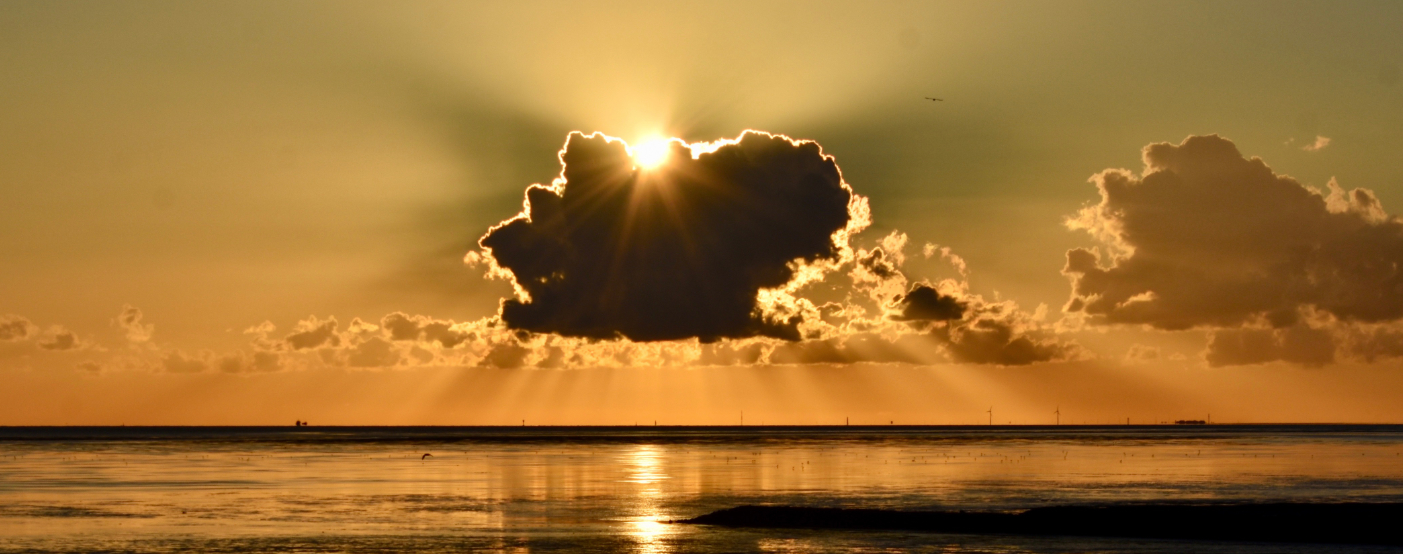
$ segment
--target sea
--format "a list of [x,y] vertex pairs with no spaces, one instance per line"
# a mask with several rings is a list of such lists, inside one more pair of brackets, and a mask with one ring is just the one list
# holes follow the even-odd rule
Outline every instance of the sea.
[[1403,502],[1403,425],[1215,425],[975,427],[0,427],[0,553],[330,552],[585,552],[669,553],[674,552],[857,553],[924,552],[1035,553],[1257,553],[1394,552],[1382,547],[1102,538],[997,536],[904,532],[721,528],[677,522],[716,510],[746,504],[934,510],[1017,510],[1041,506],[1131,503]]

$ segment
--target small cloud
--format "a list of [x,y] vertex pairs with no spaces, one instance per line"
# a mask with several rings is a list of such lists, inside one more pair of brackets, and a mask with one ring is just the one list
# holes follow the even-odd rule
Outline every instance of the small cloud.
[[347,364],[352,367],[386,367],[396,365],[400,360],[401,356],[392,343],[379,337],[373,337],[357,345],[351,350],[347,358]]
[[276,331],[276,326],[270,321],[265,321],[263,322],[245,329],[242,333],[245,334],[260,336],[266,336]]
[[378,325],[364,321],[357,317],[352,319],[346,331],[356,336],[357,335],[372,334],[377,332],[381,329]]
[[161,363],[162,368],[167,372],[172,373],[200,373],[205,371],[209,368],[207,362],[197,357],[188,357],[178,350],[172,351],[165,356]]
[[380,325],[389,335],[390,339],[396,341],[411,341],[422,340],[426,342],[436,342],[444,348],[452,348],[475,337],[474,333],[457,330],[460,325],[450,321],[437,320],[423,316],[411,316],[402,312],[394,312],[382,318]]
[[217,364],[219,371],[227,373],[240,373],[273,372],[281,369],[280,353],[260,350],[256,350],[248,354],[238,352],[222,357]]
[[477,267],[482,264],[486,263],[485,258],[480,252],[474,251],[469,251],[464,255],[463,262],[467,267]]
[[0,316],[0,341],[19,341],[27,339],[37,332],[36,327],[27,319],[21,316],[10,314]]
[[117,326],[125,331],[126,338],[132,343],[141,343],[149,341],[154,331],[154,325],[141,323],[144,314],[138,309],[128,304],[123,306],[122,312],[117,316],[116,321]]
[[1309,152],[1315,152],[1323,149],[1330,145],[1331,141],[1330,137],[1321,136],[1317,136],[1313,144],[1305,145],[1299,147],[1303,150]]
[[961,319],[967,306],[954,296],[942,294],[925,282],[914,285],[909,293],[897,297],[895,307],[899,312],[889,317],[897,321],[943,321]]
[[927,243],[923,246],[922,251],[924,258],[929,259],[938,254],[944,259],[948,261],[961,277],[967,277],[968,269],[966,262],[963,258],[953,253],[950,247],[942,247],[933,243]]
[[41,339],[38,345],[41,349],[53,351],[64,351],[77,349],[84,346],[77,338],[74,333],[61,326],[53,326],[45,333],[45,337]]
[[1159,360],[1164,357],[1160,348],[1137,344],[1133,344],[1128,350],[1125,356],[1125,360],[1133,362],[1145,362]]
[[284,338],[285,342],[294,350],[301,350],[315,348],[325,345],[336,346],[340,345],[340,338],[336,333],[338,325],[336,317],[328,317],[325,321],[313,316],[307,320],[301,321],[295,326],[293,333]]
[[481,359],[479,366],[506,369],[513,369],[522,367],[531,353],[530,349],[517,344],[497,344]]

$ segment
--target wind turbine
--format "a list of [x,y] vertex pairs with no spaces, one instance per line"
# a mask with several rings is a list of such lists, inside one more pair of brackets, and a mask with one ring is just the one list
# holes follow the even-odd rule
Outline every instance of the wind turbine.
[[1059,406],[1055,409],[1054,413],[1057,417],[1057,425],[1060,425],[1060,406]]
[[989,415],[989,425],[992,426],[992,405],[987,412]]

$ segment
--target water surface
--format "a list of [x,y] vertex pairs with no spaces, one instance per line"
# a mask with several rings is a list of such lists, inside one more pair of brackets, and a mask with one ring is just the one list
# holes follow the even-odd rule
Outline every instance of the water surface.
[[668,523],[740,503],[911,509],[1017,509],[1045,505],[1132,502],[1403,501],[1403,426],[902,427],[348,428],[0,428],[0,552],[200,552],[542,552],[557,551],[614,552],[1371,552],[1383,549],[1112,539],[1001,537],[904,533],[735,530]]

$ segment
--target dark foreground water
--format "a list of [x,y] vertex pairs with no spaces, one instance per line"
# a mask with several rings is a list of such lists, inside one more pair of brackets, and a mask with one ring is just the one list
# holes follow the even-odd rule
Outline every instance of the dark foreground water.
[[743,530],[668,523],[730,506],[750,504],[917,509],[1015,509],[1049,505],[1145,502],[1403,501],[1403,426],[1210,426],[1128,427],[536,428],[0,428],[0,552],[979,552],[1020,553],[1303,552],[1387,552],[1386,548],[1122,539],[1048,538],[849,531]]

